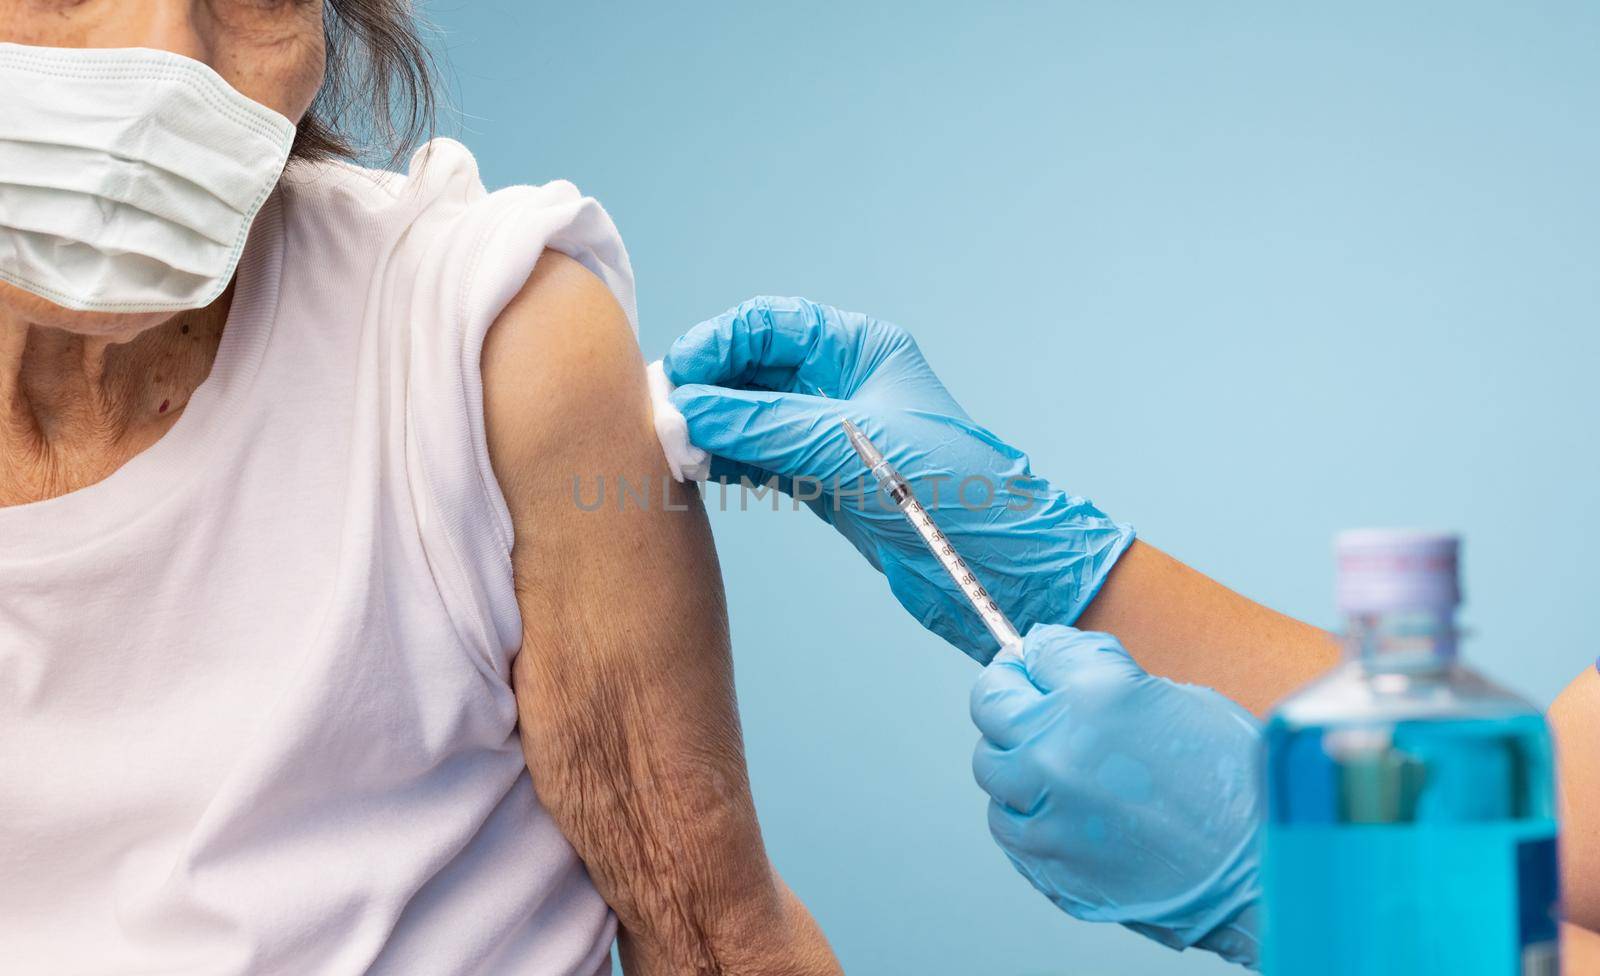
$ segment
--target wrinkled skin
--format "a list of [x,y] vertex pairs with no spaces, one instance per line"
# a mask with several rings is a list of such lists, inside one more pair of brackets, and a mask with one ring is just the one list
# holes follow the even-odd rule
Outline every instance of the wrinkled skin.
[[[209,373],[232,297],[231,289],[209,308],[175,313],[122,314],[68,310],[10,285],[0,283],[0,505],[19,504],[63,494],[102,479],[160,437],[174,423],[193,392]],[[169,51],[207,63],[241,93],[297,122],[306,114],[323,81],[326,66],[322,0],[0,0],[0,41],[39,46],[75,48],[149,48]]]

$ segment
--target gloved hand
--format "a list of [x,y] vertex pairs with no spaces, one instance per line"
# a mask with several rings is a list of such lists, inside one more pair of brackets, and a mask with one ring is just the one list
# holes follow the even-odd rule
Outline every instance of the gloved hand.
[[1114,522],[1083,498],[1069,496],[1032,473],[1027,456],[975,423],[947,392],[910,336],[897,326],[801,299],[756,298],[695,327],[675,342],[665,358],[666,375],[678,386],[671,399],[687,420],[691,442],[714,455],[711,478],[762,485],[771,480],[837,529],[886,577],[895,596],[924,625],[982,663],[995,656],[997,643],[893,503],[879,493],[839,425],[846,418],[860,427],[904,477],[1003,610],[1024,630],[1035,622],[1072,623],[1098,591],[1114,562],[1134,539],[1131,527]]
[[1120,923],[1173,948],[1199,946],[1240,964],[1256,966],[1258,951],[1258,829],[1263,809],[1257,775],[1261,735],[1254,717],[1211,689],[1174,683],[1145,673],[1111,635],[1040,625],[1026,635],[1022,656],[1002,654],[981,675],[970,696],[972,717],[983,734],[973,757],[974,776],[990,797],[990,832],[1022,874],[1061,909],[1079,919]]

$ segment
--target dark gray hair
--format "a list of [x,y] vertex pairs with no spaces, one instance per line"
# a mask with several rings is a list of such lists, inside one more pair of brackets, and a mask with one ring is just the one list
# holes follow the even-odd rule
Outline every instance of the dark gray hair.
[[398,162],[409,149],[432,134],[438,98],[436,64],[426,43],[412,0],[325,0],[324,27],[327,49],[327,67],[324,83],[298,130],[291,158],[307,160],[374,157],[388,163]]

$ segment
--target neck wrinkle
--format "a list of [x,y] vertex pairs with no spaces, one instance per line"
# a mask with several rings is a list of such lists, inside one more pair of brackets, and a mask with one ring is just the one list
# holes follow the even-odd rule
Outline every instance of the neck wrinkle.
[[0,506],[50,498],[101,480],[163,436],[209,373],[231,301],[231,291],[208,309],[181,313],[162,323],[123,335],[77,333],[32,321],[27,315],[0,307]]
[[0,311],[0,426],[0,458],[8,469],[13,467],[17,448],[38,450],[42,432],[29,400],[24,394],[21,374],[31,326],[17,318]]

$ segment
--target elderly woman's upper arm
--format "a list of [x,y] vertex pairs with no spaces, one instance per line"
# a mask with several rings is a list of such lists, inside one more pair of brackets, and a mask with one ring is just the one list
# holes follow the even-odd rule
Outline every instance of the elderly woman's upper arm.
[[[721,579],[705,515],[693,491],[669,482],[652,426],[641,357],[625,316],[602,284],[573,260],[547,252],[519,297],[501,315],[486,341],[483,361],[486,425],[491,457],[515,524],[514,564],[525,639],[514,668],[523,743],[537,793],[581,855],[601,892],[619,915],[630,972],[826,972],[834,968],[825,944],[769,868],[749,791],[733,689]],[[622,480],[647,499],[617,497]],[[604,483],[604,504],[594,509],[598,481]]]

